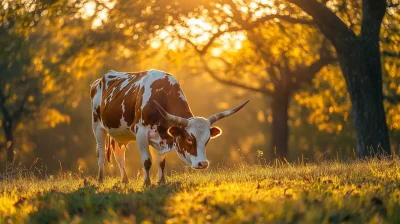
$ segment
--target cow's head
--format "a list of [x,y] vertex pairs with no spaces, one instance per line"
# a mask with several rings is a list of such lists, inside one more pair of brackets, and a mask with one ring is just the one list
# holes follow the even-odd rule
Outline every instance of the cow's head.
[[172,136],[177,145],[177,150],[179,157],[189,165],[197,169],[202,169],[207,168],[209,163],[206,158],[206,152],[205,148],[210,139],[216,138],[222,134],[222,131],[219,127],[211,126],[212,124],[221,119],[231,115],[237,112],[249,102],[248,100],[235,108],[215,114],[207,119],[202,117],[195,117],[187,119],[178,116],[172,115],[167,112],[155,101],[154,101],[158,109],[165,119],[175,124],[175,126],[171,126],[168,130],[168,134]]

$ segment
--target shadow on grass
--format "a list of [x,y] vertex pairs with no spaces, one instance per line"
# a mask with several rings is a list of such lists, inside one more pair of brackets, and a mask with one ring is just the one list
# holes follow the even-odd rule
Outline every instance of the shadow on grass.
[[154,185],[141,191],[134,191],[131,186],[120,183],[115,184],[112,188],[108,189],[99,190],[99,186],[91,186],[83,187],[71,193],[64,193],[52,191],[37,196],[34,203],[36,208],[34,212],[29,215],[29,223],[58,223],[64,220],[77,220],[89,222],[96,222],[107,219],[110,220],[119,220],[121,221],[125,219],[134,222],[140,222],[144,220],[159,223],[164,223],[167,216],[165,209],[165,204],[170,196],[180,189],[182,183],[178,182],[174,182],[166,185]]

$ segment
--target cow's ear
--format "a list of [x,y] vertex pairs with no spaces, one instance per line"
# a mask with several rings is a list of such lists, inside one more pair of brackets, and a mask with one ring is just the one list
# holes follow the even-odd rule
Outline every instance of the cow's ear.
[[183,132],[182,128],[176,126],[172,126],[168,128],[168,134],[173,137],[177,137],[183,134]]
[[210,136],[211,138],[215,138],[221,135],[222,134],[222,130],[218,127],[211,127],[210,130]]

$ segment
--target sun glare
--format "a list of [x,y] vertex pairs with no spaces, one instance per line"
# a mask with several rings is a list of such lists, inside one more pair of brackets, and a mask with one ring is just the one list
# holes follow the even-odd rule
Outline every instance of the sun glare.
[[109,13],[109,10],[113,8],[115,6],[116,2],[115,0],[101,0],[98,2],[102,4],[98,5],[93,1],[89,1],[83,4],[83,6],[80,10],[79,12],[82,18],[85,19],[89,18],[93,16],[97,16],[93,19],[92,25],[92,29],[96,29],[97,28],[103,24],[103,22],[107,21]]
[[[152,48],[159,48],[166,45],[168,49],[176,50],[180,46],[184,47],[185,43],[190,42],[195,45],[200,49],[205,46],[218,31],[224,31],[228,30],[229,26],[228,24],[224,23],[217,25],[212,21],[205,19],[209,18],[208,11],[204,10],[203,15],[197,16],[196,18],[192,17],[182,21],[183,23],[168,27],[158,32],[157,34],[150,42]],[[246,32],[227,32],[217,38],[210,49],[210,53],[214,56],[218,56],[225,51],[235,51],[240,50],[243,46],[243,42],[246,38]],[[249,14],[252,19],[255,20],[264,16],[277,13],[274,0],[256,0],[248,4],[246,4],[241,1],[234,1],[240,11],[244,14]],[[232,10],[229,5],[216,4],[216,8],[222,10],[218,13],[224,13],[228,17],[233,17]]]
[[[199,49],[206,45],[209,42],[213,35],[218,32],[218,30],[224,31],[228,29],[226,23],[218,27],[208,22],[203,18],[188,18],[185,25],[180,25],[170,26],[158,32],[156,36],[150,41],[151,48],[160,48],[165,43],[168,49],[175,50],[184,47],[185,41],[189,41],[196,45]],[[223,51],[232,50],[240,50],[246,37],[244,32],[227,32],[219,37],[215,42],[215,46],[210,49],[211,54],[214,56],[219,56]]]

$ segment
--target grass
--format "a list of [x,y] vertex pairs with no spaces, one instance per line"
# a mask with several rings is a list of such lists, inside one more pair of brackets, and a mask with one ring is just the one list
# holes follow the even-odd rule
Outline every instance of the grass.
[[254,223],[400,223],[400,160],[375,160],[346,163],[326,163],[296,166],[288,164],[277,166],[243,165],[234,168],[202,171],[189,170],[182,173],[175,173],[168,177],[168,184],[160,186],[156,185],[143,189],[141,177],[130,179],[130,184],[121,184],[118,177],[109,177],[100,185],[91,177],[86,179],[71,175],[62,175],[40,179],[30,176],[4,180],[0,182],[0,222],[27,223],[95,223],[101,221],[105,223],[130,223],[134,222],[155,223],[235,223],[239,222]]

